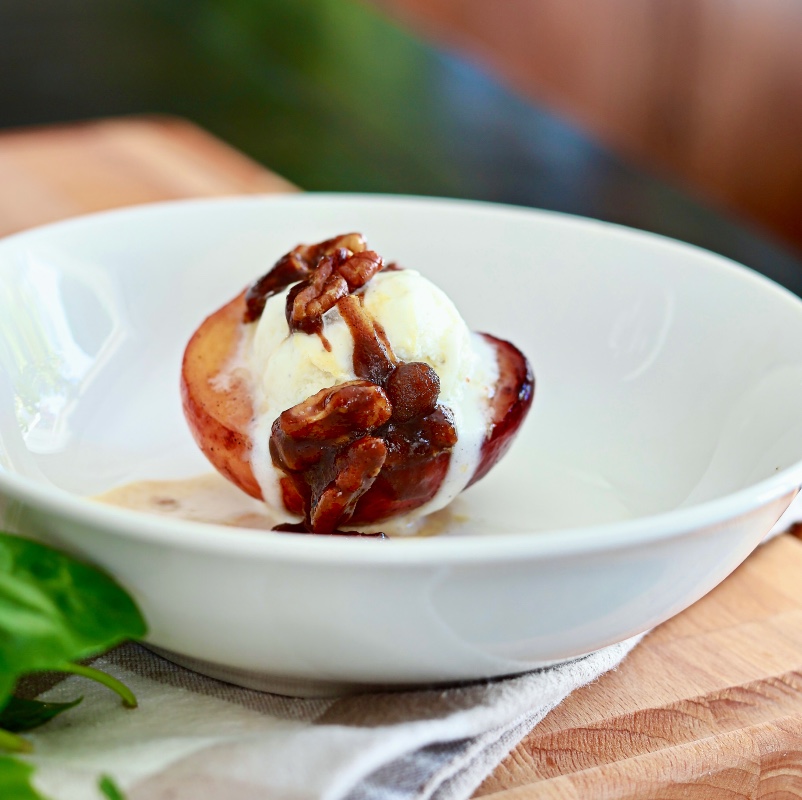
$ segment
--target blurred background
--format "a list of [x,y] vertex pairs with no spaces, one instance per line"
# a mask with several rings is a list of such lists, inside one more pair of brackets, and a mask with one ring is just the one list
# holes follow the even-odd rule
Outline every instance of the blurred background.
[[736,257],[802,293],[802,103],[802,0],[503,0],[161,0],[0,0],[0,129],[141,113],[179,115],[194,121],[305,189],[395,192],[478,198],[570,211],[666,233]]

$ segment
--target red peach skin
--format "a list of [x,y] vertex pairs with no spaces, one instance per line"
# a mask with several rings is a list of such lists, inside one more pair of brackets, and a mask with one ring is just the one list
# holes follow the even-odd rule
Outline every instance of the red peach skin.
[[236,352],[239,342],[245,305],[245,291],[207,318],[196,331],[187,345],[182,364],[181,393],[184,412],[194,439],[211,463],[218,471],[251,496],[262,500],[262,493],[251,469],[250,460],[251,441],[247,430],[253,416],[252,402],[248,387],[240,380],[233,379],[230,386],[224,388],[215,384],[213,378],[220,373]]

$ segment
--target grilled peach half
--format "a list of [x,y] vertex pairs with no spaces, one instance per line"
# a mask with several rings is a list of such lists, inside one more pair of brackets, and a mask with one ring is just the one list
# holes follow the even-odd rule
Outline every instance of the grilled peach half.
[[241,377],[233,376],[226,386],[215,380],[238,349],[245,310],[245,291],[226,304],[206,318],[192,336],[184,352],[181,377],[181,394],[184,413],[194,439],[206,457],[219,472],[252,497],[262,499],[261,489],[254,476],[250,463],[251,441],[248,430],[253,417],[253,406],[249,387]]
[[[184,411],[194,438],[214,467],[251,496],[263,499],[251,465],[253,406],[248,376],[223,373],[239,348],[244,326],[258,321],[269,298],[288,286],[286,316],[289,330],[322,336],[324,313],[336,307],[352,335],[355,380],[325,389],[282,412],[273,423],[268,447],[273,466],[284,476],[279,480],[285,510],[304,517],[303,531],[335,534],[342,523],[370,524],[411,511],[432,500],[444,482],[457,436],[452,410],[439,403],[440,380],[428,363],[399,361],[381,326],[367,312],[358,293],[377,273],[388,267],[358,233],[348,233],[311,245],[298,245],[241,294],[206,319],[191,338],[184,355],[181,386]],[[485,335],[495,350],[500,374],[489,412],[486,436],[471,484],[485,475],[507,449],[532,404],[534,380],[526,358],[510,343]]]
[[[246,306],[244,292],[205,319],[189,341],[183,358],[181,389],[184,412],[195,441],[215,468],[249,495],[261,499],[262,494],[251,467],[250,459],[252,446],[249,430],[253,415],[253,405],[247,382],[235,375],[227,383],[215,380],[236,352],[240,340]],[[394,448],[390,458],[355,506],[349,520],[352,524],[369,524],[409,511],[431,500],[441,485],[448,468],[448,457],[439,453],[428,459]],[[500,376],[492,404],[489,423],[480,461],[470,483],[480,480],[507,450],[530,408],[534,389],[534,379],[526,358],[511,343],[483,334],[496,350]],[[304,513],[304,483],[290,476],[282,485],[286,510],[299,515]]]

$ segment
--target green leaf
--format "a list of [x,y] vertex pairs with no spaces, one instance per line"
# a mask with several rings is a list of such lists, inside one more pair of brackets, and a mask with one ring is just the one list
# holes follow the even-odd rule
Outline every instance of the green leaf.
[[105,797],[109,800],[125,800],[125,796],[115,783],[111,777],[107,775],[102,775],[99,781],[98,787]]
[[32,751],[32,745],[28,740],[14,733],[0,729],[0,751],[7,751],[13,753],[26,753]]
[[82,697],[70,702],[45,702],[20,698],[12,696],[0,713],[0,728],[17,733],[31,730],[44,724],[53,718],[67,710],[74,707],[81,702]]
[[44,545],[0,532],[0,709],[6,704],[17,678],[30,672],[63,668],[65,663],[84,659],[102,652],[128,639],[143,637],[147,627],[133,600],[112,578],[95,568]]
[[121,682],[104,672],[88,666],[76,664],[66,663],[58,667],[58,670],[77,675],[97,682],[105,686],[112,691],[118,694],[122,701],[124,706],[128,708],[136,708],[138,704],[135,696],[131,690]]
[[35,789],[30,780],[34,770],[33,766],[9,756],[0,756],[0,798],[11,800],[49,800]]

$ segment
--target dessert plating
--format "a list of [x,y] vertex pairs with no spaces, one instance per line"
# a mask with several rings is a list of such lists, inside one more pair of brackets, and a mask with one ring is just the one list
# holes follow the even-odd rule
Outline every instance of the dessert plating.
[[268,273],[202,323],[186,348],[182,372],[183,407],[195,439],[214,466],[247,493],[303,521],[292,529],[325,534],[339,532],[343,525],[364,525],[425,515],[448,504],[459,492],[485,475],[506,450],[532,403],[534,381],[526,358],[509,342],[470,332],[447,296],[416,272],[385,264],[358,233],[350,233],[313,245],[300,245],[282,257]]

